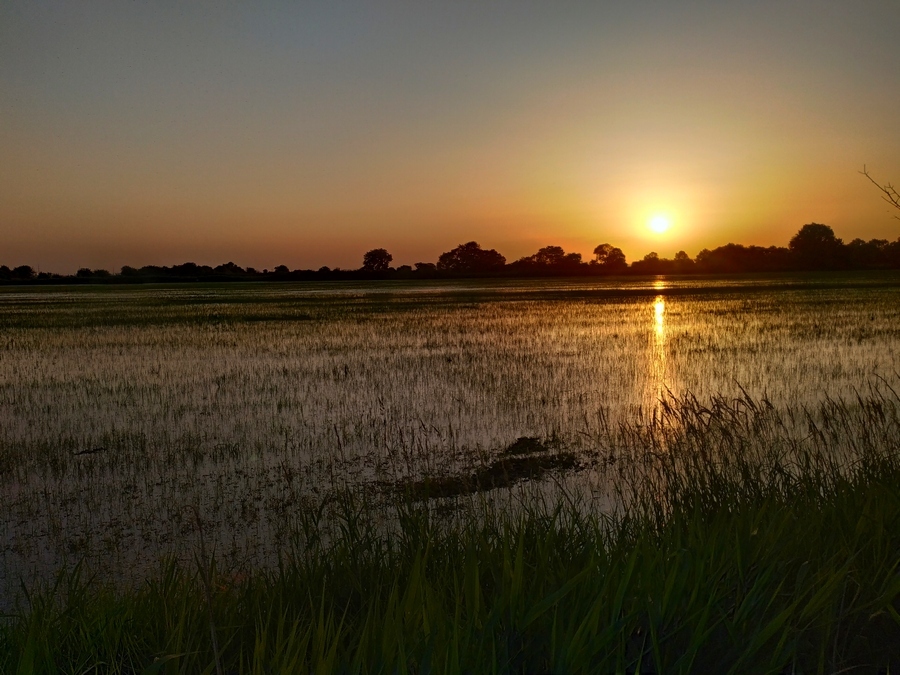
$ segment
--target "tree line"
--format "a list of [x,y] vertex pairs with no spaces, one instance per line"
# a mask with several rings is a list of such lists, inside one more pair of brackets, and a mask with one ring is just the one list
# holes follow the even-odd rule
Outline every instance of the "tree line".
[[510,262],[496,250],[483,248],[475,241],[462,244],[440,255],[437,261],[392,267],[393,257],[384,247],[365,252],[360,269],[347,269],[322,267],[317,270],[290,269],[284,265],[262,270],[240,266],[232,262],[213,267],[190,262],[172,266],[122,267],[118,274],[102,269],[81,268],[75,275],[62,275],[36,271],[28,265],[11,268],[0,265],[0,283],[134,283],[191,281],[405,279],[421,278],[581,276],[685,274],[900,269],[900,241],[854,239],[848,243],[837,237],[830,226],[811,222],[802,227],[791,239],[787,247],[746,246],[732,243],[713,249],[703,249],[693,258],[681,250],[672,258],[664,258],[653,252],[629,263],[621,249],[608,243],[599,244],[593,251],[593,258],[585,261],[580,253],[566,253],[561,246],[545,246],[532,255]]

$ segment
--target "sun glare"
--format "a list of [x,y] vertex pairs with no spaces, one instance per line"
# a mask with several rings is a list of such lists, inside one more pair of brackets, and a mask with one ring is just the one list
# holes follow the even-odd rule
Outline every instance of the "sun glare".
[[658,234],[661,234],[667,231],[671,226],[671,218],[665,214],[655,214],[649,219],[648,224],[649,229]]

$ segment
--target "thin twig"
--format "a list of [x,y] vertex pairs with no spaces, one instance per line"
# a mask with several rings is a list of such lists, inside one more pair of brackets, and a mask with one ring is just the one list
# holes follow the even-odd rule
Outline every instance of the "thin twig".
[[[894,207],[900,210],[900,192],[890,183],[882,185],[871,176],[864,165],[863,169],[860,173],[864,176],[883,193],[882,198]],[[900,219],[900,215],[894,217]]]

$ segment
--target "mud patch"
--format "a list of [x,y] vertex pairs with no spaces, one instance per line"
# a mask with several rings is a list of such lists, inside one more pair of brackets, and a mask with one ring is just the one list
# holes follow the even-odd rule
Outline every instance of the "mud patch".
[[574,453],[555,450],[552,444],[546,444],[533,437],[521,437],[501,452],[497,459],[486,465],[460,475],[427,477],[421,480],[405,482],[394,487],[398,494],[409,501],[424,501],[429,499],[462,496],[512,486],[521,481],[542,479],[549,471],[568,471],[580,469],[581,465]]

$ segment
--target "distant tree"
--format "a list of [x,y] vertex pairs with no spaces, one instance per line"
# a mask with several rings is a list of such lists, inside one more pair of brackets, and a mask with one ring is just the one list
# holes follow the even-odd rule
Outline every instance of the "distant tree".
[[695,270],[695,263],[685,251],[681,250],[676,253],[673,262],[673,271],[678,274],[682,274],[689,273]]
[[422,262],[418,262],[414,264],[415,272],[417,275],[426,276],[433,276],[437,271],[437,267],[435,263]]
[[11,279],[29,280],[35,278],[35,271],[30,265],[23,265],[15,267],[11,271]]
[[626,258],[622,250],[607,243],[604,243],[597,246],[593,252],[595,258],[593,262],[608,272],[618,272],[626,269],[627,265]]
[[[890,183],[882,184],[875,180],[868,172],[864,165],[862,172],[859,172],[863,175],[883,193],[882,197],[885,201],[896,209],[900,210],[900,192]],[[900,219],[900,216],[895,215],[896,218]]]
[[836,238],[831,227],[817,223],[810,223],[802,227],[791,239],[789,243],[789,249],[794,257],[797,265],[804,269],[832,269],[841,266],[843,243],[841,239]]
[[321,274],[327,274],[331,272],[331,269],[327,266],[322,266],[316,271]]
[[630,268],[632,272],[639,274],[662,274],[674,272],[672,261],[667,259],[661,259],[657,252],[650,252],[640,260],[632,262]]
[[131,266],[126,265],[121,268],[120,272],[120,276],[132,277],[138,275],[139,271],[135,268]]
[[229,262],[227,263],[216,266],[213,271],[218,274],[237,275],[241,275],[245,274],[245,270],[233,262]]
[[245,271],[233,263],[220,266],[215,270],[211,267],[206,265],[199,265],[193,262],[186,262],[181,264],[173,266],[168,273],[172,276],[181,277],[197,278],[211,275],[215,273],[219,273],[241,275]]
[[285,265],[279,265],[274,268],[274,273],[279,274],[287,274],[290,272],[289,268]]
[[854,269],[874,269],[888,266],[887,252],[889,244],[888,240],[880,239],[873,239],[867,242],[857,237],[845,246],[845,254],[848,266]]
[[448,252],[441,254],[437,263],[437,269],[442,272],[463,273],[477,273],[492,272],[502,270],[506,263],[506,258],[494,249],[485,250],[475,241],[460,245]]
[[0,279],[8,280],[12,278],[12,271],[7,265],[2,265],[0,268]]
[[362,270],[370,272],[384,272],[388,270],[393,257],[385,248],[377,248],[369,251],[364,254],[363,261]]
[[887,267],[894,269],[900,268],[900,237],[895,241],[890,243],[884,247],[884,259]]
[[583,264],[581,253],[572,252],[565,255],[564,258],[561,262],[562,267],[571,270],[577,270]]
[[742,272],[785,271],[795,266],[792,253],[787,248],[777,247],[744,246],[738,244],[730,243],[712,250],[704,249],[697,254],[695,261],[695,268],[701,272],[724,273]]
[[549,267],[560,266],[564,261],[566,257],[564,249],[559,246],[547,246],[538,250],[530,259],[537,265]]
[[89,268],[84,267],[79,269],[76,273],[76,277],[83,278],[106,278],[112,276],[108,270],[102,269],[96,269],[92,270]]
[[552,274],[569,274],[578,273],[582,265],[581,253],[566,253],[561,246],[547,246],[538,250],[535,254],[518,259],[509,266],[512,271],[525,274],[537,274],[541,275]]

